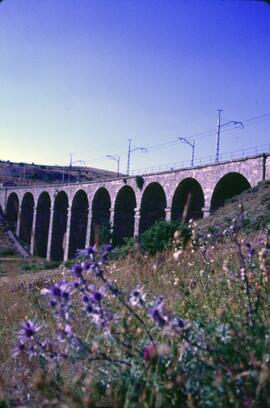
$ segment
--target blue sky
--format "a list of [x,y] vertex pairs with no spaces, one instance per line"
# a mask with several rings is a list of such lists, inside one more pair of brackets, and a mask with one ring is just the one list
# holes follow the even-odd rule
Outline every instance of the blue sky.
[[[248,1],[114,0],[4,0],[0,5],[0,159],[40,163],[65,164],[69,162],[69,153],[73,153],[73,160],[86,160],[88,166],[115,169],[115,162],[103,158],[108,154],[121,156],[121,171],[125,170],[128,138],[132,138],[133,146],[153,146],[216,128],[217,108],[223,108],[222,116],[224,120],[244,120],[266,114],[262,119],[248,122],[244,130],[236,129],[222,133],[221,152],[270,143],[270,7],[264,2]],[[134,169],[190,159],[190,147],[176,142],[158,149],[150,149],[148,154],[133,152],[131,164]],[[215,132],[196,138],[196,158],[215,154]]]

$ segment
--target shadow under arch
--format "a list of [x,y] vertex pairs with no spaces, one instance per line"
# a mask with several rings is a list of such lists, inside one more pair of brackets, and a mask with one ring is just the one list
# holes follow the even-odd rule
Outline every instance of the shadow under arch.
[[113,245],[115,246],[123,244],[124,241],[123,238],[128,238],[133,237],[134,233],[134,217],[135,213],[134,210],[136,207],[136,197],[133,189],[129,186],[123,186],[119,191],[116,197],[114,209],[113,239]]
[[35,233],[34,254],[41,257],[46,258],[48,241],[49,223],[50,219],[50,215],[51,199],[49,193],[44,191],[39,196],[37,204],[36,222]]
[[34,205],[34,199],[32,193],[28,192],[24,194],[21,205],[20,227],[19,232],[19,238],[24,242],[30,245],[31,241],[31,237],[33,221]]
[[92,206],[92,213],[91,230],[90,241],[91,245],[98,243],[103,243],[102,241],[106,241],[109,239],[110,221],[110,214],[111,202],[110,195],[106,188],[102,187],[96,191],[93,199]]
[[63,191],[59,191],[55,198],[53,209],[54,209],[51,245],[51,259],[54,260],[59,261],[63,260],[64,256],[65,240],[67,225],[68,200],[68,195]]
[[193,219],[198,219],[203,217],[203,213],[202,209],[204,206],[204,194],[202,188],[200,184],[196,179],[192,178],[186,178],[180,182],[174,193],[172,202],[171,215],[171,219],[174,220],[185,222],[192,218]]
[[230,198],[241,193],[246,190],[250,188],[251,186],[247,179],[240,173],[235,172],[231,172],[222,177],[215,186],[213,194],[212,194],[210,210],[212,212],[224,205],[225,201]]
[[19,199],[16,193],[14,192],[10,194],[7,201],[6,210],[6,218],[9,225],[9,226],[13,232],[16,232],[17,224],[18,220],[19,204]]
[[165,219],[166,197],[163,187],[157,182],[151,182],[146,188],[143,193],[141,203],[141,207],[139,229],[139,235],[140,235],[152,226],[155,222],[160,220]]
[[73,258],[75,255],[77,249],[84,249],[86,244],[86,235],[88,216],[88,198],[86,193],[84,190],[80,190],[75,193],[72,203],[71,212],[70,239],[69,240],[69,258]]

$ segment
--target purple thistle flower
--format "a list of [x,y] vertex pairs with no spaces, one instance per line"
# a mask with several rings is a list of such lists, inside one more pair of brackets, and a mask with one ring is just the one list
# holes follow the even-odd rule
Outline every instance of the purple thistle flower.
[[87,304],[86,309],[87,313],[91,314],[92,312],[93,314],[93,308],[92,304]]
[[105,262],[108,260],[108,252],[104,252],[102,255],[102,261]]
[[73,275],[77,277],[81,277],[82,275],[83,269],[81,265],[82,264],[78,264],[78,263],[73,266],[71,271]]
[[26,350],[26,348],[24,342],[20,341],[17,344],[13,353],[13,357],[15,357],[15,358],[19,355]]
[[24,340],[28,340],[28,339],[33,337],[40,329],[40,327],[36,322],[29,320],[24,322],[23,322],[21,326],[21,330],[19,332],[19,337],[22,341]]
[[69,300],[71,291],[72,290],[72,286],[70,283],[66,282],[58,282],[51,286],[50,289],[45,288],[41,290],[41,294],[43,294],[48,295],[50,299],[49,303],[52,307],[56,306],[57,303],[62,301],[63,299],[66,303]]
[[158,297],[154,303],[148,309],[148,314],[151,319],[154,320],[154,321],[159,328],[163,328],[167,323],[167,318],[164,316],[163,311],[164,301],[162,297]]
[[142,307],[145,305],[145,300],[146,296],[144,292],[142,287],[136,287],[130,294],[128,299],[129,303],[133,306],[137,306]]
[[102,249],[104,250],[102,251],[111,252],[112,251],[112,247],[113,248],[111,243],[110,243],[103,245]]
[[49,306],[53,308],[55,307],[57,303],[56,302],[55,300],[51,299],[49,302]]
[[247,252],[247,258],[250,260],[255,256],[256,252],[254,246],[253,248],[251,244],[247,242],[245,245]]
[[91,269],[92,263],[93,262],[87,261],[82,263],[83,268],[85,271],[89,271]]
[[184,328],[185,324],[185,323],[182,319],[176,318],[174,319],[173,319],[172,323],[173,327],[180,328],[180,329]]
[[171,327],[175,332],[180,333],[185,330],[191,327],[191,326],[190,322],[185,321],[177,317],[175,317],[171,320],[170,325]]
[[102,293],[98,292],[100,291],[95,291],[97,292],[94,292],[93,297],[96,302],[100,302],[102,298]]
[[90,246],[83,249],[78,249],[76,252],[76,257],[84,257],[93,256],[96,251],[95,247]]

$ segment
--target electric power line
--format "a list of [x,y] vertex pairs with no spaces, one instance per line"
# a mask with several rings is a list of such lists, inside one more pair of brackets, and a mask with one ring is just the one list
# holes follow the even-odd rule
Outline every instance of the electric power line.
[[[242,121],[246,127],[260,123],[265,121],[270,120],[270,113],[265,113],[267,114],[258,115],[254,117],[248,118]],[[154,145],[147,146],[147,151],[154,151],[173,146],[179,144],[179,139],[178,138]],[[215,128],[214,128],[206,131],[195,133],[186,137],[187,140],[196,139],[201,139],[209,137],[217,133]],[[108,160],[108,158],[106,155],[90,159],[85,160],[85,162],[91,162],[95,161]],[[228,128],[223,130],[223,132],[229,132],[234,130],[238,127]],[[123,157],[127,156],[127,152],[123,152],[116,155],[120,157]]]

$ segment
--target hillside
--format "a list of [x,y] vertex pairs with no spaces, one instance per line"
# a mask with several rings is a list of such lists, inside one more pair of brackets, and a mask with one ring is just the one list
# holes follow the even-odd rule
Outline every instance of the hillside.
[[115,172],[88,167],[75,166],[69,167],[70,166],[48,165],[43,165],[32,163],[32,164],[21,162],[22,163],[17,163],[9,161],[0,161],[0,183],[4,184],[6,183],[14,185],[34,185],[47,183],[72,182],[88,182],[96,180],[100,180],[106,178],[112,178],[116,176]]
[[245,191],[225,201],[225,205],[217,210],[210,216],[198,221],[198,227],[202,234],[203,233],[221,232],[226,228],[227,228],[232,224],[232,220],[240,213],[240,204],[242,207],[244,217],[243,224],[243,228],[245,232],[249,233],[254,231],[258,231],[266,227],[270,230],[270,181],[267,180],[260,183],[256,186]]

